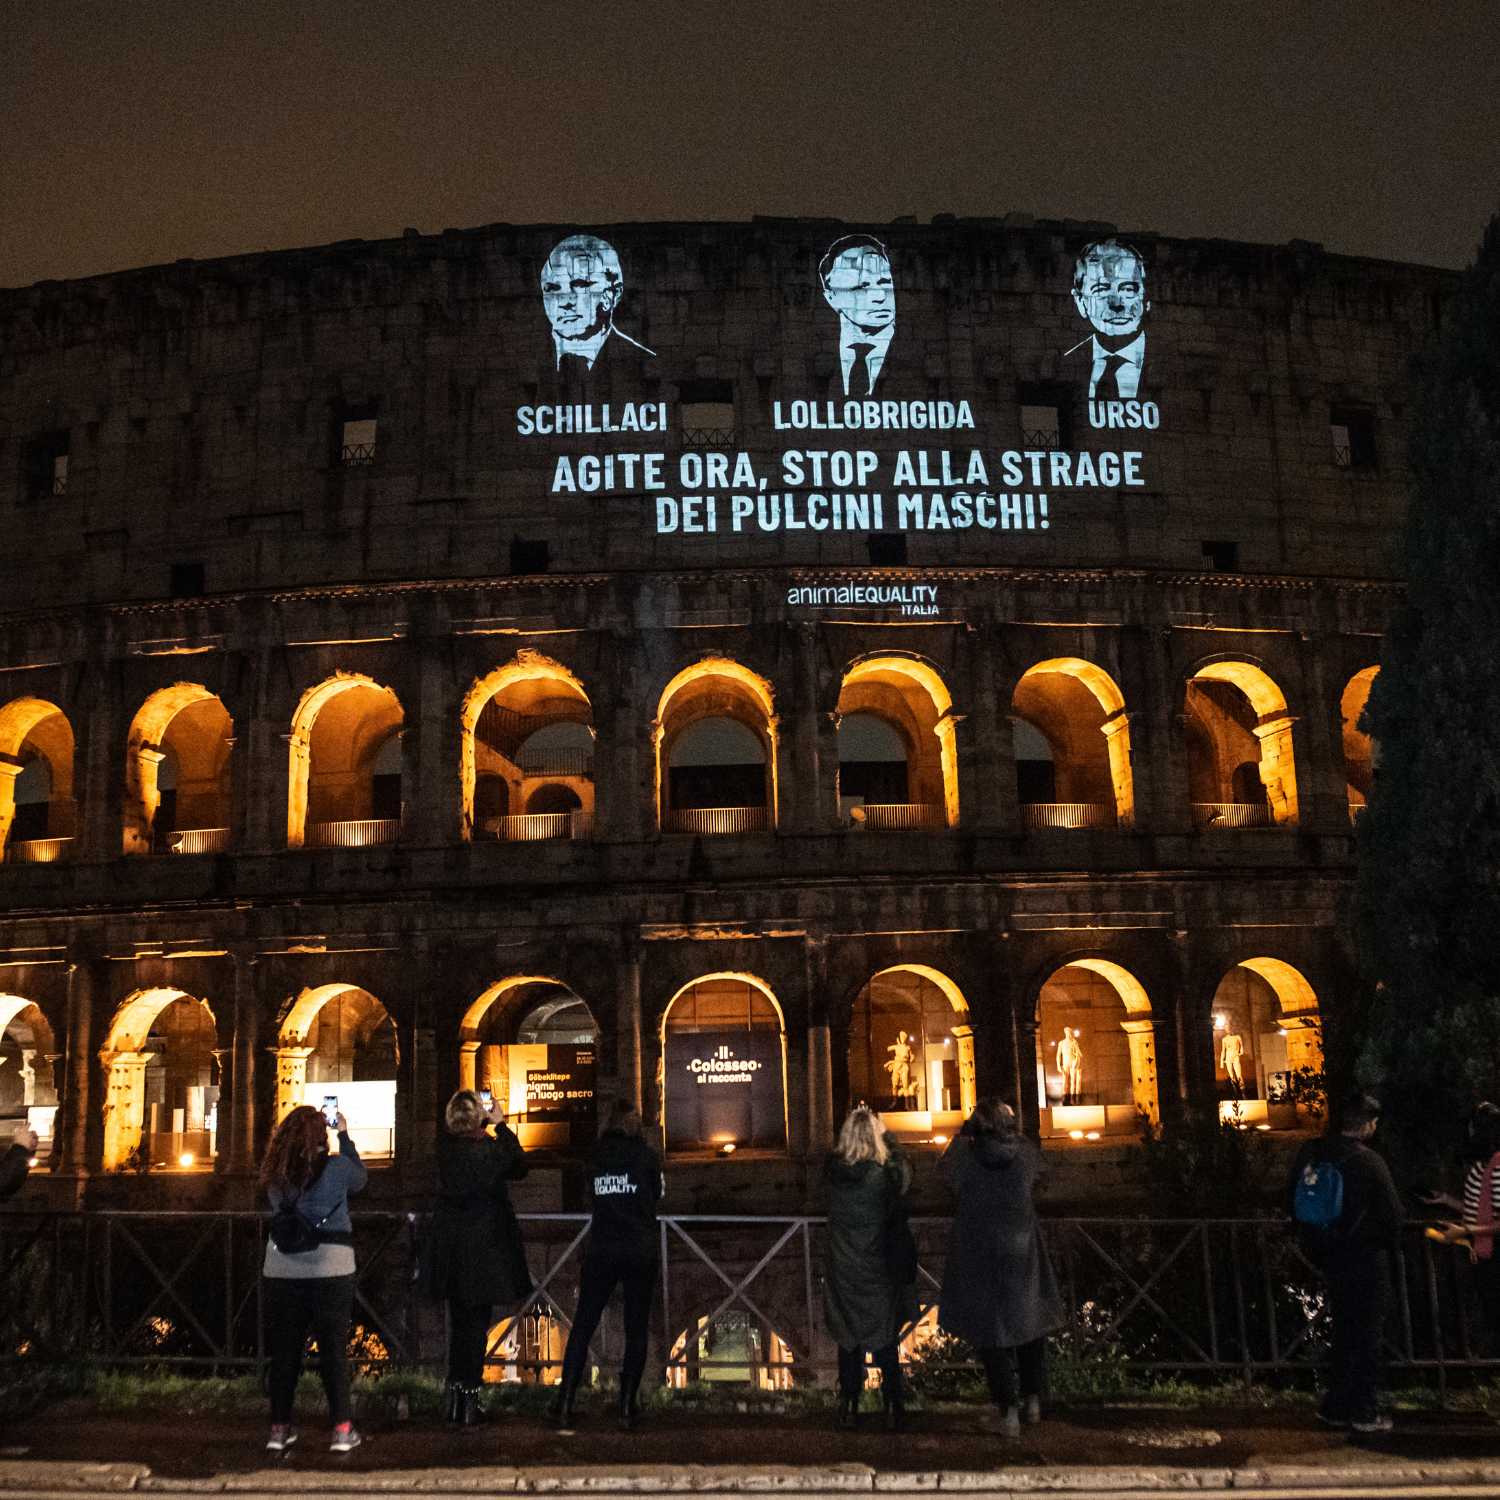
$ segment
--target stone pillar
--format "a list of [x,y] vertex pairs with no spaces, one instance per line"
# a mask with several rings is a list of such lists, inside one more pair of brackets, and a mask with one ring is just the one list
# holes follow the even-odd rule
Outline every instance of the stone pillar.
[[[478,1059],[481,1043],[476,1040],[464,1040],[459,1043],[458,1056],[458,1089],[474,1091],[480,1087],[478,1068]],[[507,1108],[507,1100],[499,1099],[502,1108]]]
[[[116,674],[103,666],[90,671],[77,708],[82,720],[74,719],[74,729],[81,743],[83,767],[80,777],[75,757],[75,795],[81,802],[76,826],[78,837],[73,857],[92,861],[113,859],[120,854],[122,845],[121,821],[123,768],[115,749],[115,729],[118,716]],[[91,642],[103,656],[108,644],[102,639]]]
[[1126,704],[1131,713],[1130,731],[1135,777],[1136,825],[1154,833],[1187,834],[1192,827],[1183,718],[1185,710],[1176,689],[1172,658],[1172,631],[1164,625],[1123,630],[1121,642],[1121,670],[1126,682]]
[[[1211,1015],[1205,1010],[1200,1015],[1189,933],[1180,929],[1171,932],[1177,990],[1164,1014],[1156,1017],[1158,1050],[1164,1052],[1169,1039],[1175,1056],[1176,1099],[1162,1098],[1163,1113],[1169,1116],[1187,1110],[1214,1118],[1217,1114],[1217,1092]],[[1173,1070],[1163,1062],[1158,1074],[1172,1075]]]
[[102,1002],[106,993],[103,971],[104,961],[84,944],[70,943],[68,958],[67,1021],[64,1059],[65,1063],[58,1121],[54,1128],[53,1155],[57,1172],[86,1176],[90,1161],[88,1148],[94,1056],[93,1038],[95,1005]]
[[596,805],[595,838],[607,841],[635,841],[657,828],[651,729],[652,707],[644,701],[645,685],[636,654],[639,648],[635,637],[616,635],[610,655],[619,691],[594,703],[595,752],[594,767]]
[[820,725],[823,706],[819,689],[816,627],[810,622],[799,622],[792,627],[794,662],[794,684],[791,715],[781,714],[782,733],[788,741],[782,748],[780,775],[782,831],[806,833],[827,831],[835,825],[837,746],[834,740],[834,760],[826,762]]
[[1120,709],[1102,724],[1114,794],[1114,811],[1119,829],[1132,829],[1135,825],[1135,800],[1134,771],[1130,726],[1132,714]]
[[418,663],[417,703],[406,705],[402,744],[404,821],[403,838],[418,846],[436,846],[456,842],[460,835],[461,810],[460,767],[461,713],[458,692],[446,669],[447,641],[441,621],[430,617],[436,612],[430,607],[423,610],[419,638],[408,645],[416,651]]
[[645,1115],[642,1069],[641,964],[638,943],[628,938],[622,960],[616,1010],[617,1086],[620,1096],[630,1102],[635,1109]]
[[992,621],[983,617],[966,638],[971,646],[969,731],[965,757],[960,760],[962,820],[965,825],[988,831],[1003,831],[1014,826],[1014,755],[1008,715],[1001,710]]
[[1156,1052],[1156,1021],[1147,1017],[1130,1017],[1120,1024],[1127,1035],[1132,1079],[1132,1099],[1138,1113],[1143,1114],[1155,1125],[1160,1119],[1160,1106]]
[[269,650],[257,652],[249,686],[250,709],[247,724],[236,723],[236,746],[233,778],[235,826],[231,836],[233,847],[251,852],[267,852],[287,847],[287,774],[288,770],[287,725],[271,720],[269,703],[272,662]]
[[23,767],[19,760],[6,755],[0,755],[0,859],[4,859],[15,810],[15,786]]
[[143,1051],[100,1052],[100,1061],[106,1071],[105,1096],[103,1108],[102,1166],[105,1171],[118,1171],[127,1168],[132,1151],[148,1149],[144,1141],[144,1071],[157,1054]]
[[1322,832],[1347,835],[1351,827],[1348,805],[1348,780],[1344,760],[1340,696],[1329,693],[1320,643],[1305,635],[1299,639],[1302,668],[1303,714],[1295,720],[1291,735],[1298,796],[1300,826]]
[[232,975],[233,1041],[229,1070],[228,1109],[226,1117],[224,1093],[221,1089],[220,1116],[221,1128],[228,1123],[228,1150],[219,1150],[218,1169],[234,1175],[251,1175],[257,1166],[256,1062],[259,1026],[259,1008],[255,982],[257,957],[253,944],[238,943],[231,948]]
[[831,1028],[825,1021],[809,1025],[807,1039],[808,1150],[810,1155],[831,1150],[834,1140],[833,1083]]
[[[989,943],[987,984],[982,1006],[971,1012],[976,1092],[979,1097],[995,1096],[1014,1105],[1023,1129],[1031,1129],[1036,1117],[1035,1084],[1028,1091],[1022,1069],[1023,1019],[1017,1015],[1014,987],[1011,972],[1011,946],[1005,934],[997,934]],[[1026,1114],[1029,1094],[1031,1114]]]
[[166,760],[166,753],[158,747],[142,744],[126,752],[133,765],[126,766],[122,805],[123,851],[127,854],[148,854],[152,852],[155,817],[160,805],[161,795],[158,780],[160,767]]
[[305,1088],[308,1060],[315,1049],[310,1045],[277,1045],[268,1049],[276,1059],[274,1120],[272,1126],[273,1131],[292,1109],[302,1102]]
[[800,1028],[789,1028],[784,1039],[786,1053],[784,1074],[786,1094],[785,1100],[788,1154],[795,1157],[806,1155],[810,1149],[810,1103],[808,1090],[810,1079],[810,1040],[806,1023]]

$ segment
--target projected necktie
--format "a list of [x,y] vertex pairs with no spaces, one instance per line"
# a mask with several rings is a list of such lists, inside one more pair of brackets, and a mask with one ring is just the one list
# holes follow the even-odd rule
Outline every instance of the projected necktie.
[[871,384],[867,357],[874,347],[872,343],[855,343],[850,346],[854,352],[856,357],[851,367],[849,376],[848,393],[851,398],[859,399],[870,395]]
[[1106,358],[1105,365],[1096,387],[1095,400],[1112,400],[1119,399],[1120,395],[1118,384],[1118,371],[1127,361],[1119,354],[1108,354]]
[[577,354],[562,354],[559,363],[559,372],[568,380],[582,380],[589,374],[589,362],[585,356]]

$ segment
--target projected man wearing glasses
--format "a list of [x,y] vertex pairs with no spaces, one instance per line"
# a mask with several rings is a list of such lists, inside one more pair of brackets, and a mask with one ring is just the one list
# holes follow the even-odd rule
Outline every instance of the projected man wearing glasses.
[[616,327],[613,318],[624,288],[620,257],[610,244],[594,235],[578,234],[565,238],[551,252],[541,273],[542,300],[552,330],[558,370],[587,374],[602,358],[613,357],[620,346],[628,346],[648,358],[654,358],[654,352]]
[[873,395],[886,358],[895,326],[896,297],[890,259],[885,246],[871,235],[850,235],[837,240],[827,249],[817,269],[826,301],[839,316],[841,370],[844,394],[852,399]]
[[1092,337],[1073,347],[1091,346],[1092,360],[1088,392],[1090,401],[1133,400],[1143,394],[1146,335],[1141,326],[1152,305],[1146,296],[1145,260],[1132,246],[1112,238],[1087,245],[1077,259],[1073,284],[1073,298],[1078,312],[1095,329]]

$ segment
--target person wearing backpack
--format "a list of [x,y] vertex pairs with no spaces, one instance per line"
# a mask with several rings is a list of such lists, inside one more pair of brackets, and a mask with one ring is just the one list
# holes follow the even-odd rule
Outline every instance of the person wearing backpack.
[[271,1426],[266,1451],[284,1453],[299,1437],[292,1423],[296,1388],[309,1331],[317,1340],[321,1375],[333,1428],[331,1451],[345,1454],[361,1443],[361,1436],[353,1426],[347,1349],[355,1286],[355,1259],[347,1197],[363,1188],[368,1176],[348,1133],[346,1118],[340,1113],[336,1120],[338,1155],[330,1155],[328,1123],[320,1109],[305,1104],[290,1111],[272,1137],[259,1177],[272,1209],[262,1271],[264,1311],[268,1343]]
[[1356,1094],[1345,1103],[1335,1128],[1300,1148],[1288,1182],[1287,1205],[1303,1249],[1325,1277],[1333,1334],[1328,1387],[1316,1415],[1324,1424],[1368,1434],[1389,1431],[1392,1424],[1377,1408],[1381,1340],[1391,1288],[1392,1266],[1405,1213],[1387,1164],[1368,1144],[1378,1125],[1380,1102],[1367,1094]]
[[912,1174],[909,1165],[892,1146],[880,1118],[861,1105],[848,1114],[824,1169],[828,1214],[824,1291],[825,1323],[839,1350],[839,1424],[846,1428],[855,1428],[865,1376],[865,1350],[871,1350],[882,1379],[881,1391],[887,1429],[900,1430],[904,1425],[905,1405],[897,1342],[904,1327],[917,1319],[916,1260],[904,1199]]

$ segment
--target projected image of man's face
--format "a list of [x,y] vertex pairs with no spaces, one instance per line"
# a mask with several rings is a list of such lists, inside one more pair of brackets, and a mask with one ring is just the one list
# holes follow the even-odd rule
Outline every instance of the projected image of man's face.
[[545,311],[555,333],[562,340],[588,340],[608,327],[623,286],[619,257],[610,245],[597,237],[580,235],[562,241],[550,254],[540,278]]
[[1113,338],[1131,337],[1138,331],[1150,305],[1145,293],[1145,271],[1139,257],[1126,247],[1114,242],[1106,242],[1088,248],[1078,260],[1074,282],[1074,300],[1079,312],[1099,334]]
[[844,250],[835,257],[824,274],[823,287],[825,298],[832,308],[863,332],[874,334],[887,329],[895,320],[895,288],[889,259],[874,246],[862,245]]

